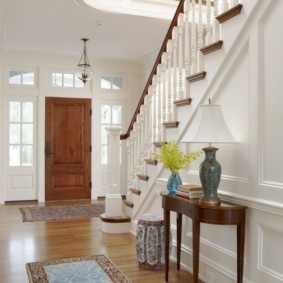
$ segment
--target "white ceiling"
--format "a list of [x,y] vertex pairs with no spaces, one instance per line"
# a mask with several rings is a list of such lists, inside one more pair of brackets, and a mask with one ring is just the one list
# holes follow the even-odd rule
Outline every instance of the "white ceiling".
[[[17,50],[39,53],[49,53],[81,56],[83,43],[80,39],[85,36],[91,40],[87,44],[89,57],[103,57],[125,59],[137,60],[149,53],[160,48],[168,28],[170,24],[169,20],[137,16],[126,14],[106,12],[92,8],[84,4],[82,0],[0,0],[0,30],[1,34],[0,43],[0,50],[6,51]],[[139,2],[149,2],[149,0],[139,0]],[[158,2],[162,0],[154,0]]]

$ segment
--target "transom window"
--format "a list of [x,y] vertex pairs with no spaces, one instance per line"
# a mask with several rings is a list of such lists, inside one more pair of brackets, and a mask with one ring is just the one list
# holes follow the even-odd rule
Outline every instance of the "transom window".
[[123,86],[123,79],[122,77],[118,77],[102,76],[101,79],[100,86],[101,84],[101,89],[114,90],[121,90]]
[[35,73],[31,71],[23,71],[11,70],[9,73],[9,84],[12,85],[35,85]]
[[107,165],[108,163],[108,133],[106,129],[107,127],[112,126],[121,126],[122,120],[122,106],[120,105],[102,105],[101,108],[101,164],[103,165]]
[[10,101],[9,106],[9,166],[33,166],[34,146],[34,106],[33,102]]
[[55,87],[71,87],[80,88],[84,88],[84,84],[81,80],[76,77],[74,73],[67,73],[55,72],[57,73],[52,73],[52,86]]

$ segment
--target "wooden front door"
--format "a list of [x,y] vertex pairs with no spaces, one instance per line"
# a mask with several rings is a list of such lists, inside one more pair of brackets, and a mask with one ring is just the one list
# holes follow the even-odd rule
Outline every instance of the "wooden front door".
[[90,99],[51,98],[46,98],[45,133],[45,196],[46,200],[79,199],[90,199],[91,195],[91,105]]

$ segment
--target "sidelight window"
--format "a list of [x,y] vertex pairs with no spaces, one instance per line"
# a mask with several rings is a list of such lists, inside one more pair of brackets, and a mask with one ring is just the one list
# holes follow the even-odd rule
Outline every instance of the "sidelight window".
[[10,101],[9,106],[9,166],[33,166],[34,146],[34,106],[33,102],[25,101]]
[[122,106],[120,105],[102,105],[101,108],[101,164],[103,165],[107,165],[108,163],[108,133],[106,129],[107,127],[112,126],[121,126],[122,122]]

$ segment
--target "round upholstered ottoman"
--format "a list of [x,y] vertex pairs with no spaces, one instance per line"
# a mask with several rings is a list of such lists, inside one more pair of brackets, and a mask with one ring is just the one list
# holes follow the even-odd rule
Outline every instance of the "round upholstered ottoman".
[[[164,222],[162,217],[148,214],[144,214],[138,221],[137,229],[136,234],[136,247],[138,263],[140,268],[144,269],[157,270],[161,270],[165,268],[165,253],[164,255],[165,247],[165,239]],[[170,239],[171,241],[171,234]],[[170,245],[171,248],[171,242]]]

